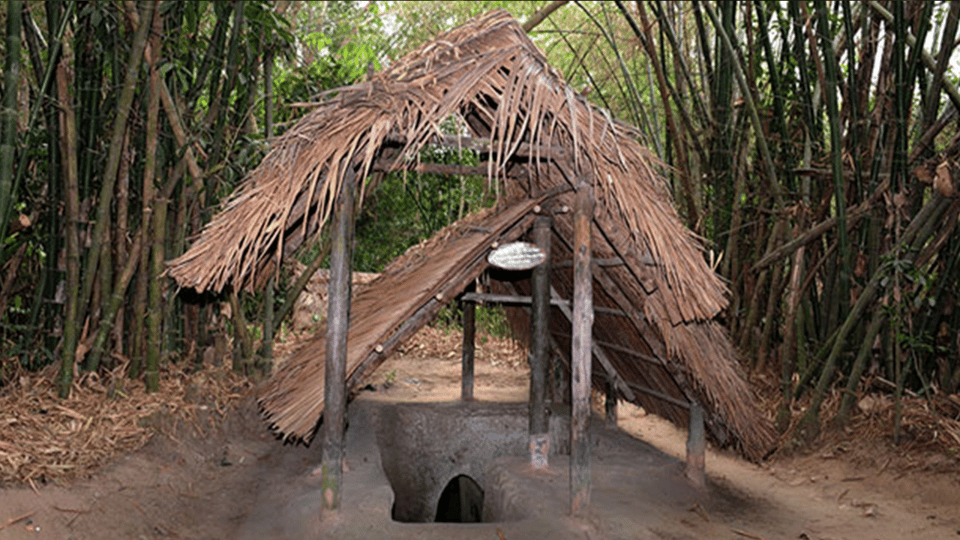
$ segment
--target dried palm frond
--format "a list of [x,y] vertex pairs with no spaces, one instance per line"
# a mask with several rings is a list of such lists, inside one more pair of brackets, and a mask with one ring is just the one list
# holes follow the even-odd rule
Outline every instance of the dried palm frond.
[[[488,172],[492,180],[503,182],[507,163],[523,142],[538,149],[561,146],[571,161],[571,175],[590,180],[607,215],[600,218],[623,222],[624,233],[637,250],[660,262],[657,275],[673,297],[672,322],[711,319],[724,304],[724,286],[714,273],[705,270],[698,243],[679,220],[653,158],[635,139],[635,134],[592,106],[566,84],[516,22],[503,10],[490,13],[446,34],[412,52],[369,81],[329,92],[333,97],[317,106],[290,130],[278,138],[261,164],[251,173],[186,254],[170,262],[170,275],[182,286],[205,290],[221,290],[227,285],[251,288],[263,282],[263,273],[313,235],[329,218],[335,197],[345,179],[366,178],[387,139],[402,141],[401,149],[392,160],[395,167],[411,163],[424,146],[443,137],[440,126],[449,116],[460,117],[475,135],[489,140],[494,153]],[[539,178],[544,186],[564,180]]]
[[[169,263],[169,274],[182,286],[205,290],[259,287],[282,259],[316,234],[328,219],[343,182],[360,182],[368,193],[379,179],[371,170],[405,170],[414,166],[423,147],[445,140],[441,125],[452,118],[474,138],[484,140],[488,181],[503,192],[506,203],[552,196],[555,203],[572,205],[572,191],[581,182],[591,183],[596,201],[593,236],[598,250],[623,262],[620,268],[602,272],[605,300],[634,315],[608,326],[627,349],[639,348],[661,359],[661,366],[642,370],[636,361],[612,354],[617,368],[631,381],[648,385],[680,402],[695,399],[711,410],[715,439],[736,444],[754,459],[767,452],[773,440],[770,423],[760,415],[725,332],[713,319],[726,304],[724,284],[705,262],[700,242],[682,223],[674,207],[658,161],[637,141],[637,133],[592,106],[565,82],[510,15],[499,9],[457,28],[418,48],[366,82],[334,90],[281,137],[185,254]],[[288,437],[309,438],[322,410],[322,336],[292,358],[275,377],[261,402],[271,422]],[[466,240],[447,231],[432,239],[382,278],[397,283],[426,284],[448,295],[480,271],[475,253],[488,238]],[[384,318],[371,291],[378,289],[375,282],[354,305],[350,336],[362,337],[363,346],[350,353],[348,369],[358,369],[374,345],[391,336],[405,319]],[[448,244],[463,254],[465,267],[457,271],[420,256],[438,256]],[[407,317],[426,308],[429,290],[422,289],[423,296],[401,309],[391,306],[391,317]],[[562,238],[572,231],[569,216],[555,218],[554,230]],[[682,424],[686,413],[664,409],[665,415]],[[489,218],[517,235],[515,215],[509,227],[497,217]]]

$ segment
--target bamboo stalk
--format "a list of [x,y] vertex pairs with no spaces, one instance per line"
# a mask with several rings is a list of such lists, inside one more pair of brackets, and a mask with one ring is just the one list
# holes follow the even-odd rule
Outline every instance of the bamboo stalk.
[[[829,385],[835,374],[838,358],[843,349],[847,337],[861,316],[883,288],[884,279],[891,270],[890,265],[885,265],[874,273],[841,325],[837,331],[831,350],[827,357],[818,382],[813,392],[811,402],[798,427],[799,435],[807,441],[811,441],[818,436],[820,429],[819,413]],[[932,232],[932,227],[949,205],[949,201],[938,195],[925,206],[922,212],[917,215],[904,232],[893,252],[906,251],[900,255],[912,261],[915,257],[909,250],[912,245],[922,245]]]
[[233,351],[232,370],[238,373],[245,373],[247,364],[252,359],[253,351],[252,339],[247,329],[247,322],[243,312],[243,306],[238,292],[235,288],[231,288],[228,294],[228,298],[236,343]]
[[[745,322],[741,329],[738,342],[738,348],[742,351],[748,351],[752,354],[755,350],[757,342],[753,333],[757,324],[760,319],[762,296],[767,289],[767,281],[771,278],[769,269],[763,269],[758,278],[751,299]],[[778,242],[786,223],[782,220],[777,220],[768,239],[767,251]]]
[[[766,254],[749,269],[752,271],[757,271],[783,258],[788,256],[799,248],[816,240],[821,236],[837,226],[838,222],[837,216],[833,216],[824,220],[802,233],[795,235],[794,239],[772,250],[768,250]],[[846,225],[848,229],[853,227],[874,208],[874,204],[886,191],[889,185],[889,181],[885,179],[867,201],[846,210],[847,221]]]
[[[144,376],[147,393],[159,391],[159,367],[164,348],[162,342],[163,298],[165,281],[162,276],[165,257],[165,243],[167,228],[166,218],[169,198],[159,199],[150,209],[152,219],[148,236],[152,260],[149,268],[145,266],[141,268],[141,275],[149,276],[149,282],[147,304],[147,347],[144,362]],[[145,157],[144,184],[155,191],[154,182],[158,166],[157,152],[159,125],[160,91],[158,62],[161,54],[162,14],[158,12],[152,19],[152,29],[147,60],[150,64]],[[145,18],[144,23],[151,23],[151,18]]]
[[849,422],[850,414],[856,401],[857,395],[856,391],[866,366],[867,361],[871,355],[876,338],[887,319],[887,315],[883,309],[875,311],[866,331],[851,369],[850,375],[844,388],[840,406],[834,418],[835,425],[844,426]]
[[[658,60],[651,35],[645,35],[626,9],[621,0],[616,0],[616,5],[627,20],[648,55],[656,77],[661,100],[663,104],[668,136],[677,152],[677,159],[675,164],[683,189],[683,198],[686,204],[687,212],[687,222],[694,228],[700,221],[700,212],[694,196],[694,189],[691,182],[690,163],[686,151],[685,137],[683,137],[676,126],[670,100],[671,95],[678,102],[678,110],[685,110],[674,89],[669,84],[662,65]],[[637,3],[638,13],[644,27],[649,29],[651,25],[647,20],[642,4]]]
[[[941,84],[957,109],[960,109],[960,92],[956,85],[945,79],[941,79]],[[879,2],[875,0],[871,0],[866,3],[872,9],[882,16],[888,23],[894,22],[894,15]],[[920,57],[925,67],[932,72],[936,72],[936,64],[933,58],[929,53],[922,51]],[[907,31],[905,36],[907,44],[911,47],[917,47],[917,38]]]
[[[688,102],[692,101],[694,105],[693,109],[698,113],[701,126],[710,123],[710,117],[698,92],[692,92],[686,95],[671,86],[671,91],[677,104],[677,109],[691,137],[692,142],[702,162],[707,163],[707,154],[693,128],[694,124],[690,118],[685,106]],[[659,0],[652,3],[656,11],[656,16],[658,24],[663,31],[672,47],[674,60],[680,66],[677,70],[688,88],[698,88],[693,82],[691,74],[685,59],[689,55],[689,51],[682,49],[671,24],[662,6],[663,2]]]
[[[278,264],[277,272],[267,281],[264,299],[263,340],[260,371],[262,375],[268,376],[272,370],[273,356],[273,346],[275,322],[275,296],[277,283],[276,276],[280,269]],[[274,66],[273,37],[271,33],[270,42],[267,46],[267,52],[263,60],[264,88],[264,136],[268,141],[273,135],[273,70]]]
[[[941,92],[944,82],[944,74],[949,64],[951,54],[955,46],[954,42],[960,22],[960,2],[950,2],[950,8],[941,38],[941,45],[937,59],[927,91],[921,119],[922,126],[921,132],[925,131],[933,125],[937,118],[940,101]],[[955,107],[954,111],[960,109],[960,107]]]
[[[236,84],[237,77],[241,64],[238,59],[240,36],[243,32],[244,24],[244,10],[242,4],[236,4],[233,8],[233,21],[229,43],[227,48],[226,67],[228,71],[224,85],[218,94],[215,90],[210,92],[211,107],[208,116],[209,124],[214,131],[215,135],[209,155],[209,167],[219,165],[223,157],[227,133],[226,124],[228,111],[232,101],[231,97]],[[213,77],[213,89],[218,88],[220,77]]]
[[545,6],[532,15],[522,26],[524,32],[530,33],[534,29],[555,11],[568,2],[568,0],[555,0]]
[[[738,60],[732,60],[732,66],[734,75],[739,87],[755,133],[757,146],[763,163],[767,182],[777,209],[784,208],[784,200],[777,173],[764,136],[764,130],[753,98],[752,91],[746,80],[742,66]],[[722,44],[732,59],[737,58],[736,50],[728,33],[720,22],[713,9],[708,2],[704,2],[703,7],[713,23]]]
[[88,257],[85,265],[78,309],[78,317],[85,311],[100,261],[99,255],[105,244],[106,231],[111,222],[110,215],[112,198],[119,165],[123,139],[132,106],[141,64],[156,1],[143,2],[141,22],[136,31],[126,67],[109,143],[106,169],[102,179],[96,218]]
[[63,43],[63,53],[57,69],[57,86],[60,108],[61,136],[64,188],[66,223],[66,282],[67,302],[64,320],[62,360],[58,382],[58,394],[62,399],[69,396],[72,385],[80,327],[79,313],[80,309],[80,247],[79,232],[80,210],[77,156],[77,138],[72,94],[73,78],[72,67],[73,53],[68,32]]

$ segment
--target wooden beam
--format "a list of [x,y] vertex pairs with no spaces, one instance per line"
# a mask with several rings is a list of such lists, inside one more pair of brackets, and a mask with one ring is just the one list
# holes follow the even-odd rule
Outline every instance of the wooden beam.
[[[608,258],[598,258],[593,260],[593,264],[598,267],[606,267],[621,266],[625,264],[623,260],[619,257],[612,257]],[[568,268],[573,266],[573,260],[564,260],[553,264],[557,268]],[[648,255],[643,258],[643,262],[648,265],[655,265],[652,259]]]
[[374,349],[352,372],[347,382],[347,387],[351,389],[358,387],[361,381],[370,375],[400,343],[409,338],[424,325],[435,317],[445,304],[432,297],[409,318],[391,335]]
[[656,390],[651,389],[644,386],[633,383],[629,383],[629,386],[633,389],[657,398],[677,406],[681,408],[688,409],[690,408],[690,403],[673,397],[669,395]]
[[[466,136],[449,135],[428,141],[425,146],[430,146],[458,150],[462,149],[470,150],[479,154],[496,154],[499,150],[494,140],[494,147],[490,143],[490,139],[486,137],[481,138]],[[534,146],[527,143],[520,143],[513,151],[513,156],[554,160],[567,160],[568,152],[563,146]],[[401,146],[406,146],[407,138],[397,132],[387,137],[383,143]]]
[[550,442],[545,400],[549,343],[548,344],[550,288],[549,284],[551,220],[548,216],[540,215],[534,221],[533,236],[534,243],[546,254],[545,261],[533,269],[531,279],[532,298],[531,315],[530,385],[529,446],[531,465],[536,469],[547,468]]
[[[443,137],[441,141],[435,143],[435,145],[451,149],[469,149],[481,154],[497,153],[497,149],[491,147],[489,139],[464,136],[449,135]],[[568,153],[564,147],[560,146],[533,146],[528,143],[522,143],[516,147],[513,155],[524,157],[537,157],[549,159],[566,159]]]
[[572,515],[582,517],[586,515],[590,504],[592,482],[591,473],[589,429],[592,355],[591,351],[593,315],[591,257],[592,253],[591,230],[594,203],[591,185],[581,179],[578,186],[575,201],[574,228],[574,267],[573,272],[574,304],[572,320],[571,367],[571,444],[570,467],[570,502]]
[[[613,366],[608,356],[603,349],[599,347],[599,342],[595,341],[591,338],[591,352],[596,356],[598,361],[607,373],[614,381],[619,391],[630,401],[635,401],[636,398],[629,386],[622,378]],[[561,311],[571,324],[573,324],[574,315],[564,303],[559,305]],[[555,298],[559,299],[559,295],[555,289],[551,286],[551,296]],[[569,336],[572,340],[574,336]]]
[[696,403],[690,403],[690,420],[686,450],[686,458],[685,475],[695,487],[704,488],[706,483],[705,472],[705,445],[706,447],[704,421],[702,408]]
[[[475,312],[476,304],[473,302],[462,302],[463,320],[462,372],[461,401],[472,401],[474,397],[474,371],[475,349]],[[475,280],[469,284],[467,291],[471,291],[475,290]]]
[[[607,271],[603,271],[600,267],[593,265],[593,275],[604,291],[621,309],[627,316],[628,320],[632,322],[639,336],[654,353],[655,357],[666,358],[666,352],[664,344],[656,339],[647,339],[647,333],[655,337],[659,335],[659,331],[653,327],[640,310],[636,309],[632,302],[624,293],[616,282],[609,276]],[[615,244],[607,237],[602,227],[597,224],[597,228],[607,241],[608,245],[615,248]],[[563,234],[557,237],[573,252],[573,246],[567,242]],[[677,376],[664,364],[660,364],[669,370],[668,371],[675,380]],[[628,393],[622,394],[632,401]],[[631,271],[630,275],[637,279],[636,275]],[[651,357],[640,357],[642,359],[647,360]],[[630,266],[624,266],[629,270]]]
[[343,180],[335,211],[335,222],[331,239],[331,267],[328,288],[328,318],[326,340],[322,463],[321,468],[322,512],[337,511],[341,505],[346,401],[346,363],[351,295],[352,261],[354,245],[354,207],[356,176],[352,171],[348,171]]
[[[494,304],[510,304],[531,305],[533,301],[532,296],[526,295],[501,294],[491,293],[479,293],[471,292],[463,294],[462,299],[465,302],[482,302]],[[560,299],[551,299],[550,304],[555,306],[564,305],[569,307],[569,301]]]
[[605,418],[606,424],[610,427],[617,427],[617,393],[615,383],[611,377],[608,377],[606,382],[605,403]]
[[[569,371],[569,365],[566,358],[561,354],[551,354],[550,369],[553,377],[552,398],[553,403],[569,403],[570,395],[569,381],[567,376]],[[559,351],[561,347],[554,338],[554,333],[548,331],[548,338],[551,350],[555,350]],[[510,282],[502,282],[503,286],[508,290],[516,291],[515,285]]]
[[[637,397],[631,392],[623,392],[621,385],[630,389],[644,393],[668,402],[672,404],[685,409],[689,408],[689,403],[666,394],[634,383],[628,383],[623,380],[615,370],[611,369],[614,374],[612,378],[616,386],[629,401],[635,401]],[[602,354],[605,358],[605,353],[600,349],[598,354],[597,347],[610,348],[634,356],[647,362],[655,364],[659,366],[664,366],[664,363],[658,358],[649,356],[633,351],[628,348],[602,341],[594,340],[594,354],[598,356],[598,361]],[[554,332],[551,334],[562,337],[571,338],[569,334]]]
[[[642,353],[632,350],[631,348],[611,343],[606,341],[594,340],[595,346],[601,347],[617,351],[629,355],[646,362],[660,366],[664,366],[663,360],[658,357],[646,355]],[[558,333],[556,334],[568,338],[571,336]]]
[[402,163],[395,164],[391,161],[383,161],[377,160],[372,167],[373,172],[385,173],[406,170],[426,174],[451,175],[476,176],[481,176],[486,177],[490,169],[484,164],[477,166],[429,163],[418,163],[407,166]]
[[[494,304],[511,304],[528,305],[532,304],[532,297],[524,295],[498,294],[491,293],[466,293],[461,298],[462,301],[469,302],[484,302]],[[594,308],[594,312],[607,315],[629,317],[629,314],[620,309],[598,306]],[[559,298],[550,298],[550,305],[570,309],[570,301]]]

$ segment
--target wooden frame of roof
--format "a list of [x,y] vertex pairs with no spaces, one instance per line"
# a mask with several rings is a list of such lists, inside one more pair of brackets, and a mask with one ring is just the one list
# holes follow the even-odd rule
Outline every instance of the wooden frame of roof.
[[[328,219],[345,178],[362,178],[360,200],[387,171],[438,168],[418,161],[419,151],[432,143],[479,152],[484,168],[443,169],[457,174],[483,172],[500,192],[499,207],[473,215],[445,229],[390,264],[381,277],[356,296],[352,309],[347,357],[348,384],[355,386],[391,352],[484,271],[490,245],[526,235],[537,210],[552,214],[552,267],[549,281],[561,299],[572,299],[572,271],[564,265],[572,258],[572,206],[578,179],[589,179],[596,203],[591,229],[596,315],[594,357],[603,357],[641,406],[685,426],[689,412],[677,403],[697,402],[704,408],[708,433],[719,445],[733,445],[750,458],[759,459],[773,447],[772,423],[760,413],[725,329],[713,319],[726,305],[726,287],[706,263],[698,239],[681,224],[657,161],[637,140],[637,133],[591,105],[565,83],[515,21],[504,11],[494,11],[440,36],[363,83],[337,90],[273,143],[272,149],[183,256],[169,263],[169,273],[181,286],[217,290],[229,286],[255,289],[263,285],[285,257],[317,235]],[[275,373],[260,401],[268,420],[286,438],[310,440],[323,410],[323,329]],[[553,308],[550,334],[567,351],[570,329],[558,307]],[[469,137],[452,137],[439,129],[451,117]],[[512,281],[510,294],[529,294],[529,283]],[[526,329],[515,308],[511,323],[522,336]],[[656,392],[630,391],[631,386]]]

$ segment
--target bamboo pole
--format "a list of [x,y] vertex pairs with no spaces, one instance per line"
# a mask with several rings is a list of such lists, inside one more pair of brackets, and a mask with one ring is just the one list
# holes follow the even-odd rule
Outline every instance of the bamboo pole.
[[232,352],[232,370],[237,373],[247,374],[246,366],[252,357],[253,351],[252,338],[247,330],[247,322],[243,311],[243,307],[240,297],[240,292],[235,288],[231,288],[227,296],[230,307],[230,316],[233,327],[234,337],[234,346]]
[[531,280],[532,284],[531,331],[532,340],[529,360],[530,366],[530,387],[529,446],[531,465],[535,468],[544,468],[548,466],[550,440],[545,401],[549,344],[548,339],[550,303],[550,289],[549,285],[551,220],[549,216],[541,215],[536,218],[533,230],[533,240],[546,254],[545,261],[533,269]]
[[79,230],[80,210],[78,176],[76,127],[73,106],[73,75],[72,66],[73,54],[70,44],[71,36],[67,35],[63,45],[63,55],[57,67],[57,90],[61,113],[60,117],[61,145],[63,172],[66,222],[66,283],[67,301],[64,322],[61,370],[58,379],[58,395],[62,398],[68,397],[72,386],[74,368],[80,325],[78,314],[80,307],[80,249]]
[[571,342],[571,387],[572,391],[570,477],[570,495],[571,515],[584,517],[590,504],[591,490],[591,473],[589,431],[591,378],[593,309],[591,259],[591,227],[593,212],[592,186],[581,180],[576,192],[574,222],[574,274],[573,279],[574,291],[573,334]]
[[529,33],[554,12],[568,2],[568,0],[555,0],[532,15],[522,26],[524,32]]
[[[461,401],[473,401],[474,381],[475,339],[475,311],[476,303],[473,301],[464,301],[462,305],[463,315],[463,332]],[[471,282],[467,289],[468,293],[475,290],[475,282]]]
[[[263,335],[259,369],[261,375],[268,377],[272,369],[273,360],[274,320],[276,307],[275,297],[278,273],[280,268],[279,261],[277,271],[269,279],[266,286],[264,301]],[[264,135],[266,140],[270,140],[273,135],[273,78],[274,54],[271,44],[263,60],[264,86]],[[273,37],[271,33],[271,43]]]
[[[960,89],[948,80],[941,79],[939,82],[950,98],[953,102],[956,108],[960,109]],[[882,16],[888,23],[894,22],[894,15],[879,2],[872,0],[867,2],[870,8]],[[921,51],[920,57],[923,64],[930,72],[937,73],[936,63],[933,57],[927,51]],[[917,39],[911,32],[906,31],[906,42],[911,47],[918,47]]]
[[[837,331],[817,384],[813,391],[811,403],[797,427],[798,433],[806,442],[814,440],[820,433],[820,408],[825,398],[828,386],[833,379],[837,366],[837,360],[844,347],[845,341],[856,323],[882,290],[886,289],[885,278],[896,271],[890,267],[894,264],[889,263],[877,269],[850,310],[845,319]],[[897,246],[891,250],[894,254],[904,249],[901,258],[914,262],[917,244],[921,244],[931,235],[933,225],[937,224],[939,217],[950,204],[948,200],[936,194],[914,218],[903,233]]]
[[[699,212],[689,171],[690,162],[687,156],[685,137],[680,133],[675,121],[670,103],[671,95],[678,103],[682,103],[675,90],[669,83],[662,63],[658,61],[657,51],[651,37],[644,32],[634,19],[621,0],[614,2],[639,40],[641,46],[650,58],[658,86],[658,90],[663,104],[668,136],[673,143],[677,153],[677,158],[674,164],[683,188],[682,196],[686,205],[687,215],[687,222],[695,228],[700,221]],[[642,3],[637,2],[637,9],[643,28],[649,30],[652,26],[648,21]],[[686,111],[682,105],[677,109],[684,115]]]
[[17,124],[17,106],[20,65],[21,5],[20,0],[7,0],[6,45],[3,103],[0,112],[0,239],[5,239],[8,225],[7,221],[16,195],[13,190],[14,167]]
[[773,160],[770,154],[766,140],[763,136],[765,132],[756,107],[750,87],[743,72],[743,67],[737,59],[738,55],[731,38],[726,31],[709,3],[704,2],[702,6],[715,27],[723,47],[732,59],[733,72],[739,87],[754,130],[757,135],[756,141],[766,175],[766,179],[777,209],[784,208],[783,196]]
[[839,71],[830,34],[828,9],[824,0],[814,2],[817,26],[817,34],[820,39],[823,54],[824,76],[822,83],[829,129],[831,169],[834,186],[834,198],[837,222],[839,273],[836,283],[839,289],[835,296],[841,316],[846,314],[849,303],[849,284],[852,273],[852,254],[847,232],[845,175],[843,169],[843,133],[837,96]]
[[149,1],[142,4],[141,24],[137,28],[124,73],[124,79],[116,109],[116,115],[112,128],[106,167],[101,186],[94,229],[79,296],[78,315],[84,311],[90,296],[100,260],[99,253],[103,248],[107,229],[111,222],[110,215],[112,198],[119,165],[124,134],[132,107],[141,65],[141,59],[144,53],[155,7],[155,2]]
[[348,171],[342,183],[331,242],[331,264],[328,292],[328,311],[325,362],[325,384],[323,421],[322,478],[322,511],[335,511],[339,509],[342,499],[342,483],[344,444],[344,422],[346,403],[346,362],[351,296],[352,261],[354,246],[354,206],[356,174]]
[[[151,264],[141,268],[141,274],[149,279],[146,316],[147,324],[147,347],[144,359],[144,373],[145,385],[148,392],[156,392],[159,388],[159,366],[163,348],[162,339],[162,329],[164,289],[163,264],[166,258],[164,248],[167,230],[166,216],[169,199],[156,200],[154,205],[145,209],[145,216],[151,216],[146,245],[150,247],[141,254],[142,261],[146,261],[148,250]],[[156,12],[152,19],[144,19],[144,24],[152,24],[153,28],[148,44],[145,55],[150,66],[149,79],[149,95],[146,131],[144,184],[149,186],[152,194],[156,192],[155,180],[159,171],[157,146],[159,137],[160,77],[158,65],[161,53],[162,13]],[[146,220],[142,226],[147,227]]]

